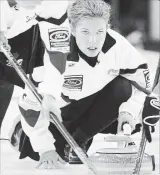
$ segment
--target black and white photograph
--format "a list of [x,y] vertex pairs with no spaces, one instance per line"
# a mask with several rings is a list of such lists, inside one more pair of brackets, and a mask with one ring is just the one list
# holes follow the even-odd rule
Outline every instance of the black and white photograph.
[[7,175],[126,175],[160,175],[160,46],[160,0],[155,0],[0,0],[0,175]]

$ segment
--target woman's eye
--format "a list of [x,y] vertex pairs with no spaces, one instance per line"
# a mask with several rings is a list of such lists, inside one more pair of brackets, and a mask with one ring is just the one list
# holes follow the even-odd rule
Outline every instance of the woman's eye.
[[82,31],[82,33],[86,35],[90,33],[87,31]]
[[105,32],[103,31],[98,31],[97,34],[103,34]]

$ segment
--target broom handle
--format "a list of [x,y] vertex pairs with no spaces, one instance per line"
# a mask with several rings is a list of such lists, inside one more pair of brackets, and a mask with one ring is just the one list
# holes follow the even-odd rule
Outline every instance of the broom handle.
[[[145,134],[145,132],[144,127],[143,127],[141,139],[139,148],[136,162],[135,167],[133,173],[134,174],[139,175],[140,171],[143,158],[146,145],[147,141]],[[160,75],[160,59],[159,59],[157,68],[155,77],[153,85],[152,90],[153,91],[156,86],[158,83]],[[147,95],[151,95],[149,94],[153,93],[146,90],[145,94],[146,93]],[[140,87],[138,86],[139,91],[141,89],[139,89]],[[141,90],[143,91],[144,89],[142,88]]]
[[[66,140],[68,143],[73,149],[83,163],[89,168],[92,173],[96,175],[98,174],[95,167],[94,166],[90,161],[87,156],[84,152],[75,141],[73,138],[66,129],[56,116],[51,113],[50,114],[51,119],[57,128]],[[10,51],[7,47],[7,45],[3,43],[3,45],[1,45],[1,49],[2,51],[5,55],[14,68],[15,70],[23,81],[25,83],[35,96],[41,105],[42,101],[42,97],[38,94],[37,90],[34,85],[31,81],[27,76],[23,69],[18,64],[16,60]]]

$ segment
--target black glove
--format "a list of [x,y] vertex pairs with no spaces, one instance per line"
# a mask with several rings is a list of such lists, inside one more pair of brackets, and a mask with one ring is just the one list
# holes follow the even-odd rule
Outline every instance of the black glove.
[[152,134],[155,130],[155,128],[154,128],[157,122],[159,121],[160,117],[160,101],[158,97],[153,97],[147,96],[144,103],[144,106],[142,114],[143,124],[145,132],[146,138],[149,141],[147,142],[151,142],[152,141],[151,132]]

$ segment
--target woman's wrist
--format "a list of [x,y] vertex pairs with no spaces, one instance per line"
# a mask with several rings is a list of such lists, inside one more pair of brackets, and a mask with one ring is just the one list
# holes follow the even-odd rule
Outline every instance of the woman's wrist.
[[134,116],[130,113],[126,111],[122,111],[119,113],[119,117],[123,116],[127,116],[126,117],[128,116],[131,117],[135,120],[136,120]]

